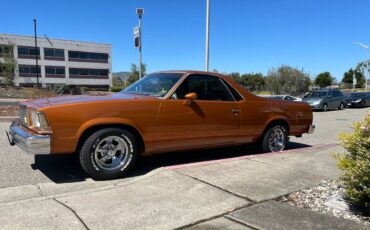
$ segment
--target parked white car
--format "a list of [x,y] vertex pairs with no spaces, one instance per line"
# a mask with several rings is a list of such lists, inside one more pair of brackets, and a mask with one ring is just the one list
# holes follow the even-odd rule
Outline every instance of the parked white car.
[[288,95],[272,95],[270,96],[266,96],[269,98],[278,100],[282,100],[297,101],[302,101],[302,99],[297,97],[295,97]]

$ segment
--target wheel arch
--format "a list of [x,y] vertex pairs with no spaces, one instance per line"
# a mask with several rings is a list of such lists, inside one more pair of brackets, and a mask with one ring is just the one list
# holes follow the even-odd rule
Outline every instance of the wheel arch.
[[280,117],[272,119],[267,122],[263,131],[260,136],[260,138],[263,138],[264,135],[269,129],[270,128],[275,125],[284,125],[287,129],[287,135],[289,136],[290,131],[291,127],[291,125],[288,120],[282,117]]
[[137,139],[139,150],[140,155],[143,155],[145,152],[145,146],[143,138],[141,132],[139,132],[137,128],[129,124],[121,123],[109,123],[105,124],[95,124],[90,126],[86,128],[80,133],[77,144],[76,149],[77,151],[81,147],[83,142],[96,131],[106,128],[118,128],[126,130],[132,133],[135,137]]

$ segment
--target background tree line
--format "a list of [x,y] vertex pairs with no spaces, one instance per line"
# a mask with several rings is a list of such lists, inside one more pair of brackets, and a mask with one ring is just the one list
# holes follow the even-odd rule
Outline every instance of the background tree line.
[[[332,76],[330,72],[326,71],[313,76],[308,73],[288,65],[283,65],[276,68],[271,68],[266,75],[259,73],[246,73],[234,72],[228,73],[222,72],[222,74],[227,75],[234,79],[238,83],[254,93],[271,94],[277,95],[280,94],[287,94],[295,96],[301,96],[309,91],[312,87],[323,88],[329,87],[337,84],[336,79]],[[358,63],[355,68],[351,68],[343,74],[343,77],[339,86],[341,88],[352,88],[353,82],[353,74],[356,78],[356,88],[363,88],[365,84],[365,78],[364,73],[366,70],[366,61]],[[139,79],[139,69],[137,65],[133,64],[131,66],[131,70],[128,74],[127,86]],[[146,73],[146,66],[144,63],[141,68],[144,74]],[[215,68],[213,72],[219,73]]]

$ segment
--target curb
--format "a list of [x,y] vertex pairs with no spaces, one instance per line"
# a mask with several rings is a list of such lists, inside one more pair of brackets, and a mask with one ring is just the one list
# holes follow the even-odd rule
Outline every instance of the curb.
[[189,167],[206,165],[218,163],[222,163],[232,161],[247,159],[251,159],[268,156],[274,155],[278,155],[297,151],[304,151],[311,150],[320,149],[328,147],[333,147],[338,145],[337,141],[336,143],[328,143],[311,146],[298,149],[294,149],[286,150],[278,152],[264,153],[259,153],[250,155],[246,155],[238,157],[228,158],[215,160],[198,162],[192,163],[181,164],[177,165],[167,166],[164,168],[171,170],[175,170],[177,169]]
[[17,117],[0,117],[0,122],[10,122],[15,121],[19,118]]
[[[104,181],[95,181],[91,179],[77,184],[73,183],[57,184],[53,182],[49,182],[30,185],[24,185],[12,187],[0,188],[0,197],[3,199],[0,199],[0,209],[21,204],[25,202],[33,201],[34,202],[51,199],[55,198],[66,197],[73,195],[82,194],[113,189],[125,186],[132,184],[137,183],[148,178],[155,176],[167,170],[163,167],[154,170],[148,173],[141,176],[130,178],[124,178],[116,180]],[[66,187],[68,191],[63,191],[63,187]]]

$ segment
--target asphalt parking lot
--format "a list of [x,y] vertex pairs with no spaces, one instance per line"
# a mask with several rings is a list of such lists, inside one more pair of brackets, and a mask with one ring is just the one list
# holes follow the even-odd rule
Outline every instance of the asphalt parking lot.
[[[0,161],[0,188],[17,186],[22,185],[35,184],[52,181],[58,183],[83,181],[88,179],[73,156],[38,156],[26,155],[18,148],[9,146],[5,133],[11,123],[8,122],[0,122],[0,133],[4,133],[0,137],[0,143],[2,147]],[[351,124],[355,121],[362,120],[369,110],[365,109],[347,109],[342,111],[314,112],[314,122],[317,127],[313,135],[305,135],[301,138],[291,138],[291,142],[288,148],[293,149],[337,142],[337,137],[340,132],[346,132],[351,131]],[[179,164],[190,163],[220,159],[258,153],[254,145],[249,145],[240,147],[217,149],[207,149],[207,150],[165,154],[158,156],[144,158],[139,161],[137,166],[131,173],[128,178],[141,175],[163,166],[170,166]]]

